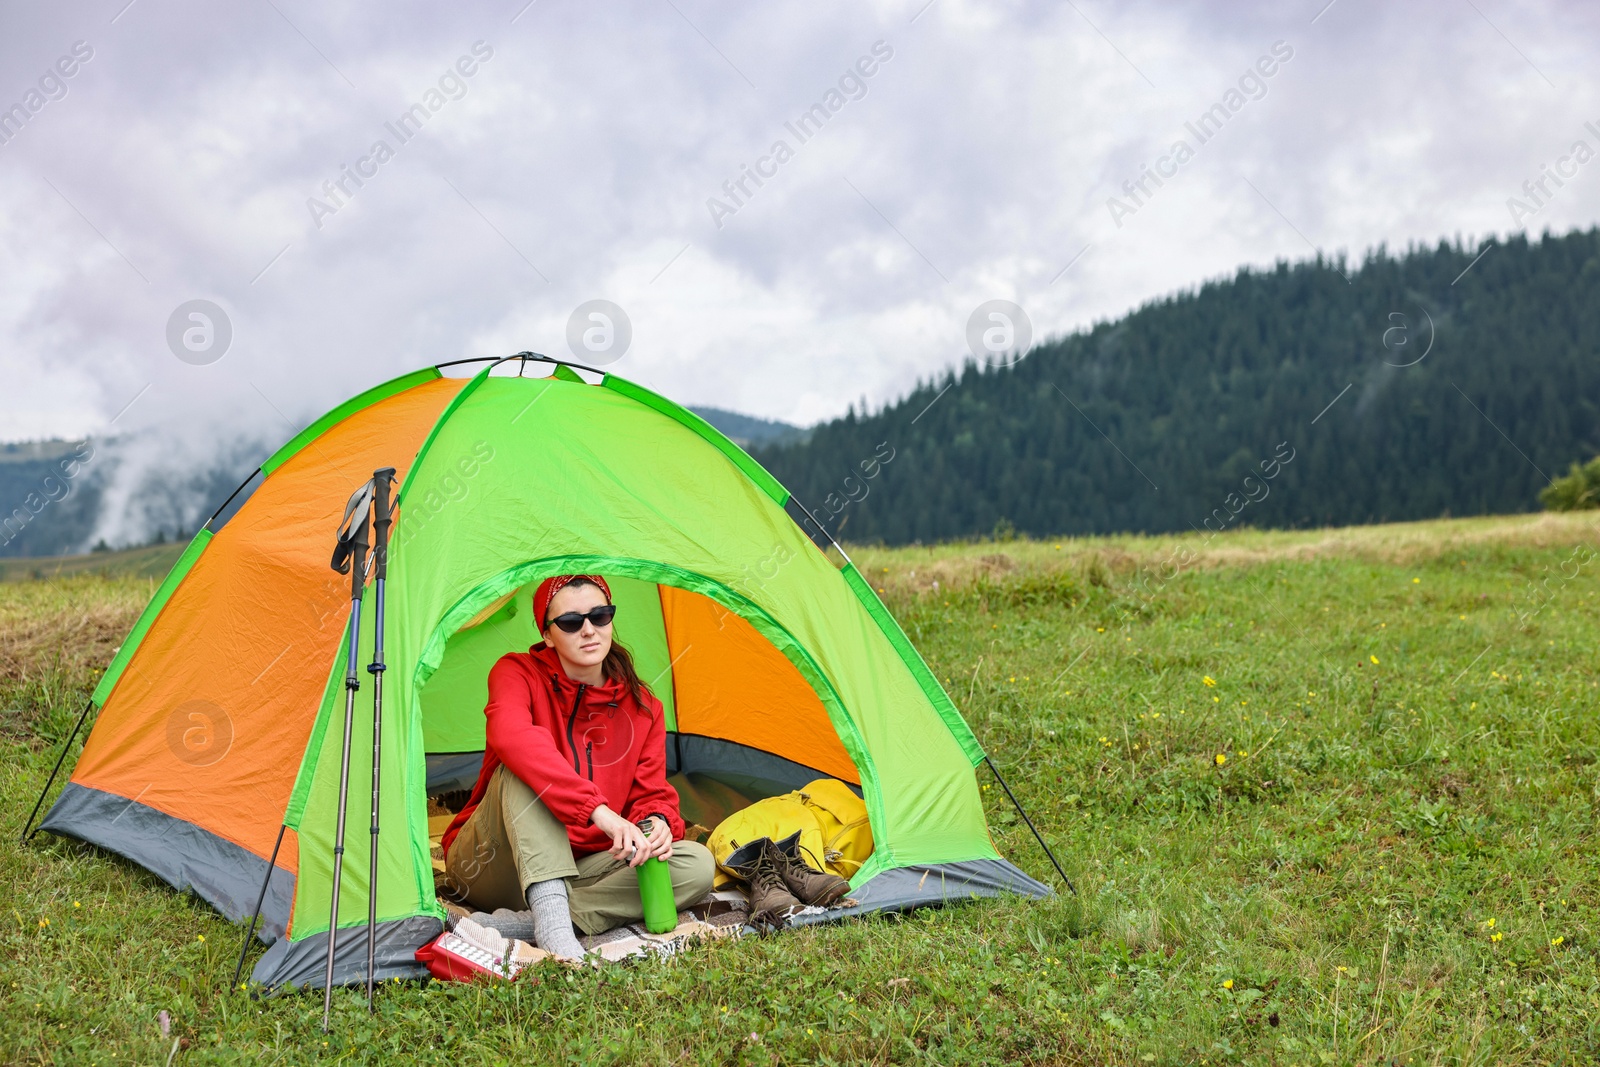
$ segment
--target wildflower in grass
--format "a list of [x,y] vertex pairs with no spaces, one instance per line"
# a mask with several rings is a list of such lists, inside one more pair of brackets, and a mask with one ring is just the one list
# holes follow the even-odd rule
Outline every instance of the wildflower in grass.
[[1369,657],[1372,664],[1375,665],[1379,665],[1380,661],[1376,655],[1370,655]]
[[1564,941],[1564,936],[1558,936],[1550,941],[1551,947],[1560,946]]
[[1504,935],[1500,932],[1497,932],[1491,935],[1490,940],[1493,942],[1498,942],[1502,940]]
[[1217,684],[1215,680],[1208,675],[1202,677],[1202,683],[1208,687],[1213,687]]
[[1414,585],[1420,583],[1420,577],[1413,577],[1412,581]]
[[[76,909],[81,908],[81,903],[78,901],[74,901],[72,906]],[[1565,903],[1563,900],[1563,904]]]
[[1496,918],[1491,917],[1479,924],[1488,929],[1493,929],[1496,924]]
[[1215,763],[1217,766],[1221,766],[1225,764],[1227,760],[1226,754],[1218,753],[1215,757]]
[[1234,982],[1231,978],[1223,982],[1222,985],[1224,989],[1231,990],[1234,986]]

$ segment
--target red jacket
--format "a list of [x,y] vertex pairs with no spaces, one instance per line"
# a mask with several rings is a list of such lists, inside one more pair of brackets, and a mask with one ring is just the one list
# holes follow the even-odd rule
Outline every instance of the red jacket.
[[535,792],[566,829],[575,855],[590,854],[610,849],[612,839],[588,821],[594,809],[603,803],[633,823],[657,813],[667,820],[675,841],[684,833],[677,792],[666,780],[664,711],[660,702],[644,687],[636,704],[624,683],[611,681],[592,687],[567,677],[554,650],[541,641],[525,653],[508,653],[489,671],[485,754],[481,771],[467,804],[454,818],[440,842],[447,853],[458,831],[479,804],[495,769],[503,764]]

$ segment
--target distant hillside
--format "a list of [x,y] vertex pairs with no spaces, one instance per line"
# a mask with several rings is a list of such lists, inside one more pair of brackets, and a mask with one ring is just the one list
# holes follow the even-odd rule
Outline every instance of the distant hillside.
[[170,571],[185,547],[185,542],[170,542],[131,549],[39,558],[0,559],[0,581],[17,581],[94,574],[112,577],[139,577],[160,579]]
[[272,447],[246,434],[227,440],[205,440],[203,448],[157,431],[148,431],[92,440],[0,443],[0,557],[51,557],[86,551],[102,540],[113,549],[190,536]]
[[779,421],[763,419],[713,407],[690,406],[689,409],[700,416],[725,435],[745,448],[758,447],[804,440],[809,432],[794,425]]
[[0,444],[0,557],[51,555],[89,547],[82,543],[95,524],[101,501],[95,446],[89,441],[74,442],[55,440]]
[[1394,257],[1380,249],[1357,267],[1323,260],[1249,271],[1150,304],[1114,322],[1045,343],[1008,369],[967,366],[923,385],[880,412],[851,414],[815,428],[804,443],[756,448],[756,456],[830,527],[852,541],[924,542],[1014,530],[1038,535],[1350,524],[1532,510],[1545,479],[1600,451],[1600,230],[1530,242],[1521,237],[1481,250],[1444,244]]

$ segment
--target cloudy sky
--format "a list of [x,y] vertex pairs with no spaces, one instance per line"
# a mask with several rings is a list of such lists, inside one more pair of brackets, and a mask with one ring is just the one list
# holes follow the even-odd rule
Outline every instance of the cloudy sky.
[[[365,5],[249,0],[226,6],[171,0],[46,5],[0,0],[0,167],[0,440],[162,428],[190,442],[244,427],[277,441],[344,397],[406,370],[447,359],[534,350],[568,357],[568,322],[582,303],[608,299],[627,314],[632,341],[608,368],[680,399],[804,423],[841,413],[851,401],[885,402],[967,354],[966,325],[978,304],[1004,298],[1025,308],[1037,339],[1074,330],[1239,266],[1327,252],[1591,225],[1600,211],[1600,162],[1581,164],[1532,214],[1514,218],[1507,200],[1583,141],[1600,151],[1600,106],[1592,80],[1600,11],[1591,5],[1434,0],[1191,4],[901,2],[731,5],[694,0]],[[193,300],[211,301],[227,319],[182,340]],[[1220,104],[1205,142],[1185,127]],[[1149,166],[1168,176],[1127,194]]]

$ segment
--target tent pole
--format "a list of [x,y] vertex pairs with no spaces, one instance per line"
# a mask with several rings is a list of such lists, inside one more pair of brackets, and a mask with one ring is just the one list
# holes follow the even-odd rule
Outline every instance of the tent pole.
[[374,471],[374,530],[373,563],[375,605],[374,638],[374,657],[367,669],[373,676],[373,747],[371,771],[371,812],[367,941],[367,996],[369,1012],[374,1012],[375,940],[378,877],[382,708],[384,683],[385,590],[387,571],[389,539],[392,515],[390,494],[396,468],[386,467]]
[[285,831],[287,828],[286,824],[281,824],[267,867],[253,915],[242,945],[238,963],[231,988],[238,988],[249,944],[255,933],[256,924],[259,919],[270,880]]
[[985,753],[984,760],[1025,822],[1069,890],[1076,896],[1075,887],[1050,848],[1010,788],[989,756]]
[[201,528],[208,528],[221,512],[237,497],[256,475],[261,473],[260,466],[249,474],[205,522]]
[[48,779],[44,786],[24,827],[19,843],[26,844],[37,831],[32,825],[71,747],[89,712],[94,707],[92,697],[86,704],[73,729],[66,740]]
[[337,934],[354,708],[356,693],[360,685],[358,663],[361,607],[366,578],[366,558],[373,485],[369,480],[351,496],[346,509],[331,565],[338,573],[350,573],[352,582],[351,611],[348,632],[345,714],[333,865],[324,997],[323,1031],[328,1033],[331,1008],[331,992]]
[[790,499],[806,516],[840,553],[847,563],[853,563],[847,552],[839,542],[799,499],[791,494]]

